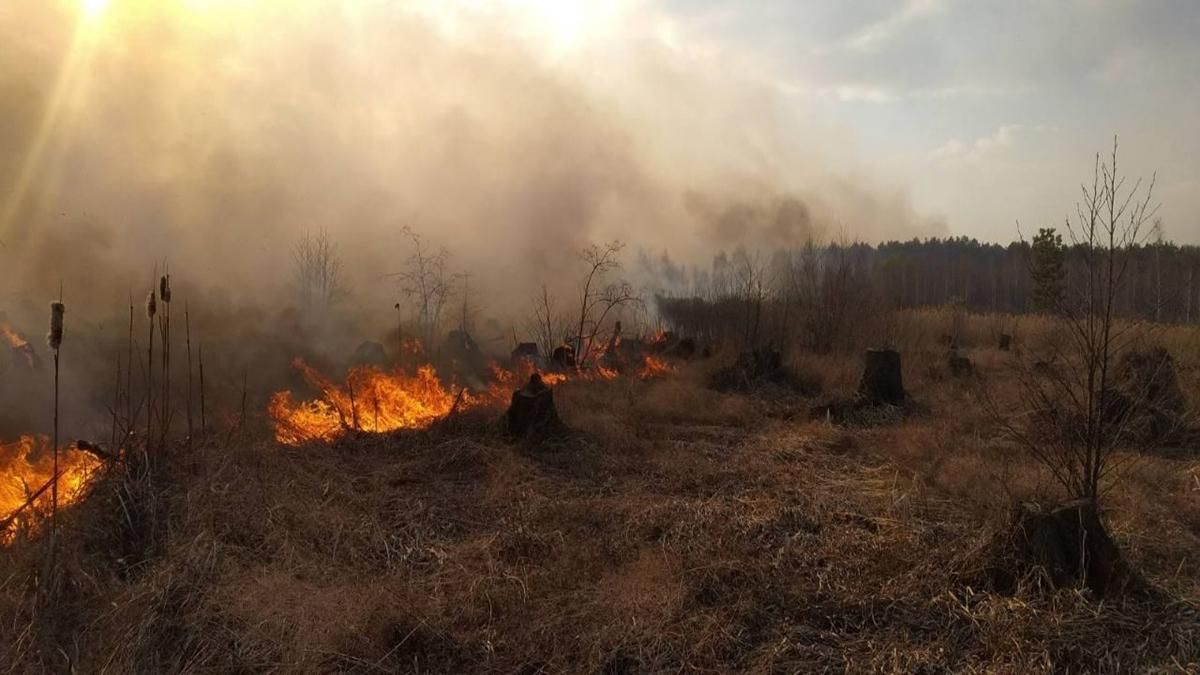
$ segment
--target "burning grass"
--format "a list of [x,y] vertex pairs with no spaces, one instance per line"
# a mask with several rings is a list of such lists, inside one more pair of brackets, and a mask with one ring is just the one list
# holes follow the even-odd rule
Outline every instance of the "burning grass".
[[[351,368],[342,384],[334,382],[301,359],[292,362],[313,390],[321,393],[318,399],[298,402],[290,390],[273,394],[268,407],[276,441],[293,447],[311,441],[332,442],[351,430],[372,433],[383,433],[405,429],[424,429],[455,412],[477,409],[500,409],[510,401],[513,390],[523,385],[535,369],[525,361],[510,370],[493,363],[489,366],[490,378],[486,385],[471,389],[454,381],[444,382],[433,365],[424,364],[409,372],[399,367],[389,371],[371,365]],[[621,376],[617,369],[599,366],[586,370],[540,372],[543,382],[551,387],[569,381],[613,380]],[[667,376],[677,371],[674,365],[651,355],[644,355],[641,364],[634,373],[635,378],[646,380]]]
[[[54,474],[50,437],[38,435],[23,435],[12,443],[0,443],[0,543],[8,542],[16,531],[35,529],[51,511],[51,492],[48,488]],[[59,461],[59,507],[70,506],[82,497],[91,478],[100,465],[100,461],[95,455],[73,448],[60,448]]]
[[[904,426],[871,433],[771,421],[738,396],[711,392],[689,373],[653,383],[629,378],[564,387],[560,403],[565,420],[583,433],[550,456],[502,442],[486,425],[470,423],[398,435],[355,435],[331,446],[311,444],[281,454],[256,446],[201,448],[190,466],[179,456],[156,469],[162,490],[154,508],[170,525],[156,555],[131,570],[90,543],[67,571],[74,612],[59,629],[74,637],[70,661],[83,671],[146,672],[700,672],[1118,672],[1193,667],[1200,659],[1200,632],[1187,604],[1161,601],[1102,604],[1073,589],[1049,593],[1027,586],[1006,597],[967,582],[987,561],[978,557],[995,519],[892,460],[892,445],[906,440],[923,447],[930,438]],[[63,656],[35,656],[48,636],[41,627],[0,653],[5,662],[61,670]],[[1185,548],[1136,557],[1158,582],[1174,573]],[[953,447],[943,430],[941,446],[909,449],[904,462],[914,467]],[[18,586],[0,586],[0,616],[10,623]],[[93,500],[72,520],[79,529],[108,511]],[[697,410],[722,407],[740,416],[706,417]],[[1145,528],[1122,514],[1120,532]],[[81,541],[105,540],[91,528]],[[1152,514],[1174,523],[1182,514]]]
[[[286,408],[317,411],[316,434],[259,443],[244,438],[167,451],[141,470],[106,471],[88,500],[69,510],[62,526],[61,575],[53,607],[37,604],[41,549],[23,538],[0,550],[0,620],[15,637],[0,642],[0,662],[19,672],[602,672],[1194,672],[1200,665],[1199,582],[1192,564],[1200,548],[1200,471],[1194,459],[1151,457],[1112,492],[1111,530],[1134,564],[1161,592],[1153,597],[1101,601],[1078,589],[1043,589],[1027,578],[1005,595],[979,581],[989,564],[987,543],[1014,501],[1054,498],[1039,468],[999,440],[965,382],[911,377],[913,392],[929,409],[885,427],[854,429],[777,415],[753,395],[709,390],[707,364],[688,364],[672,377],[643,380],[643,362],[610,377],[603,371],[548,373],[564,423],[576,431],[550,451],[500,438],[492,415],[530,371],[498,368],[470,392],[425,366],[409,371],[355,368],[342,383],[302,367],[319,398]],[[852,386],[858,359],[814,361],[832,394]],[[975,360],[990,375],[1009,354]],[[344,433],[355,426],[364,431],[415,429],[405,434]],[[465,412],[452,424],[435,424],[456,407]]]

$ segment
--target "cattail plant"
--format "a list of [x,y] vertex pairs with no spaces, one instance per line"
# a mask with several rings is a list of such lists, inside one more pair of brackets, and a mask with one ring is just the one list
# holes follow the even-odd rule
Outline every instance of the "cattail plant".
[[399,362],[403,357],[404,346],[403,331],[403,321],[401,311],[401,306],[399,302],[394,304],[394,309],[396,310],[397,322],[397,344],[396,361]]
[[160,424],[161,446],[165,448],[169,428],[170,412],[170,323],[171,291],[169,274],[165,274],[160,277],[159,286],[159,298],[163,304],[163,313],[160,319],[160,338],[163,344],[162,355],[162,390]]
[[192,360],[190,336],[190,319],[188,307],[185,299],[185,337],[187,368],[187,384],[186,407],[187,435],[188,448],[191,449],[193,433],[192,402],[193,383],[192,376]]
[[52,494],[51,503],[51,552],[53,549],[57,528],[59,468],[58,462],[59,390],[60,350],[63,338],[65,305],[60,301],[51,302],[50,308],[51,312],[49,331],[47,335],[47,342],[54,355],[54,389],[52,445],[53,469],[51,490]]
[[205,390],[205,384],[203,358],[203,346],[202,343],[198,345],[198,361],[200,420],[201,430],[201,434],[205,435],[207,430],[206,421]]
[[130,292],[129,297],[129,323],[128,328],[125,391],[126,414],[125,419],[125,436],[128,437],[133,431],[134,421],[132,397],[133,393],[132,376],[134,349],[134,321],[135,315],[133,298]]
[[157,313],[157,305],[155,292],[152,288],[147,297],[145,307],[149,325],[149,334],[147,368],[147,391],[146,398],[147,414],[146,437],[145,443],[148,449],[151,441],[153,409],[153,380],[152,376],[153,360],[153,349],[155,322],[155,317]]
[[111,418],[112,422],[110,438],[110,448],[115,450],[117,446],[117,440],[118,420],[121,396],[121,371],[122,369],[121,356],[119,349],[116,353],[116,366],[114,396],[111,412]]

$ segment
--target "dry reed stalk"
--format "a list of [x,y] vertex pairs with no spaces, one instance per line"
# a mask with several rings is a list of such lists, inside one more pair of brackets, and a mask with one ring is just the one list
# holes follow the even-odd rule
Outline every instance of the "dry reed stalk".
[[204,379],[203,352],[202,343],[198,345],[198,365],[200,409],[201,434],[204,435],[207,429],[206,422],[205,390]]
[[244,369],[243,374],[242,390],[241,401],[241,412],[238,426],[239,430],[243,429],[246,422],[247,383],[247,373]]
[[396,310],[397,320],[397,344],[396,361],[400,362],[403,356],[404,347],[403,336],[403,323],[400,303],[395,303],[394,308]]
[[118,412],[120,405],[121,381],[121,355],[119,349],[116,353],[116,368],[114,398],[111,412],[112,420],[112,425],[110,437],[110,448],[115,450],[117,441]]
[[57,534],[57,515],[59,496],[58,492],[59,472],[58,434],[59,424],[59,390],[60,352],[63,336],[63,324],[65,308],[61,300],[61,289],[60,291],[60,301],[52,302],[50,306],[51,311],[50,328],[47,337],[47,342],[54,355],[54,392],[53,415],[52,452],[53,459],[51,521],[50,546],[50,558],[53,565],[55,542]]
[[152,289],[146,299],[146,310],[149,326],[148,355],[147,362],[147,417],[145,445],[148,451],[151,443],[153,409],[153,382],[152,378],[155,319],[157,312],[156,292]]
[[132,430],[134,424],[133,419],[132,388],[132,371],[134,348],[134,304],[132,300],[132,295],[130,292],[129,301],[129,319],[127,349],[126,372],[126,414],[125,425],[127,433]]
[[170,419],[170,347],[171,291],[169,275],[165,273],[160,277],[159,288],[159,297],[164,306],[163,315],[160,320],[160,338],[163,344],[162,357],[162,370],[163,374],[160,425],[161,447],[166,448]]
[[188,447],[191,448],[192,444],[193,431],[192,404],[193,378],[192,380],[192,361],[190,337],[190,318],[187,304],[185,300],[185,336],[187,367],[187,385],[186,408],[187,431]]

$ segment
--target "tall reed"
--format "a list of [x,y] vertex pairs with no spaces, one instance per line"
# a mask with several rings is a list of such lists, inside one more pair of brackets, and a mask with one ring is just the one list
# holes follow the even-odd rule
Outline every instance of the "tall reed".
[[126,418],[125,416],[126,437],[132,432],[134,426],[132,397],[133,393],[132,376],[132,370],[134,358],[134,305],[131,292],[129,298],[129,323],[128,328],[125,389]]
[[171,291],[169,274],[165,274],[160,277],[159,288],[159,298],[163,304],[163,312],[160,318],[160,338],[162,342],[162,386],[160,428],[160,447],[166,448],[171,416],[170,403],[170,353],[171,349],[170,334],[171,304]]
[[200,416],[201,432],[201,436],[205,435],[207,431],[206,418],[205,393],[204,363],[203,360],[203,344],[198,344],[198,363]]
[[148,356],[147,361],[147,392],[146,397],[147,417],[145,445],[147,450],[150,448],[152,436],[153,400],[153,379],[152,375],[153,365],[153,350],[155,326],[155,317],[157,312],[156,292],[152,289],[147,296],[145,307],[149,325]]
[[65,307],[61,300],[50,303],[51,316],[47,340],[49,348],[53,351],[54,361],[54,389],[53,412],[52,455],[53,468],[51,493],[51,558],[53,558],[54,542],[57,532],[57,515],[59,499],[59,456],[58,443],[59,421],[59,393],[60,351],[63,338]]
[[185,299],[185,337],[187,368],[187,384],[186,407],[187,435],[188,448],[191,449],[194,430],[193,431],[192,402],[193,385],[192,372],[192,357],[190,335],[190,318],[188,306]]

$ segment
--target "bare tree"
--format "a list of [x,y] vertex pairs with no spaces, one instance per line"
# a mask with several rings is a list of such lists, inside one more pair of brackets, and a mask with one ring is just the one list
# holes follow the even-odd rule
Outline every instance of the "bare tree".
[[1065,338],[1053,345],[1036,368],[1020,367],[1018,375],[1023,398],[1029,405],[1020,418],[1001,416],[1010,435],[1048,470],[1071,496],[1097,502],[1104,484],[1135,452],[1120,455],[1119,450],[1134,450],[1141,441],[1134,415],[1128,414],[1146,403],[1150,392],[1144,387],[1118,391],[1117,358],[1130,347],[1137,334],[1133,320],[1118,321],[1114,308],[1123,290],[1131,250],[1140,245],[1157,206],[1153,201],[1154,179],[1145,185],[1140,179],[1129,187],[1118,171],[1116,141],[1110,159],[1103,163],[1097,154],[1092,185],[1082,185],[1082,196],[1075,217],[1066,219],[1066,228],[1076,248],[1081,251],[1083,279],[1066,293],[1054,315]]
[[581,281],[579,319],[575,336],[577,365],[583,367],[591,356],[595,345],[599,343],[597,339],[606,324],[606,320],[613,311],[628,305],[638,304],[642,302],[628,282],[623,280],[608,282],[608,276],[621,267],[619,255],[625,244],[615,240],[602,245],[592,244],[578,253],[588,268]]
[[542,353],[546,355],[552,354],[553,350],[562,343],[563,339],[571,330],[570,321],[557,309],[555,297],[549,291],[544,283],[539,294],[533,298],[533,315],[528,322],[528,328],[533,335]]
[[341,260],[336,246],[330,238],[327,231],[323,229],[316,233],[306,233],[293,247],[293,258],[297,283],[301,299],[306,307],[328,306],[341,291]]
[[742,302],[744,311],[742,337],[744,344],[749,347],[756,347],[758,340],[764,305],[769,296],[768,269],[767,263],[759,253],[750,254],[743,248],[739,247],[732,256],[733,271],[732,276],[736,295]]
[[854,325],[855,314],[876,303],[866,287],[856,279],[854,268],[844,243],[823,245],[810,238],[804,245],[796,249],[784,252],[779,275],[779,294],[785,297],[784,307],[796,313],[803,347],[818,353],[828,353],[844,338],[849,326]]
[[419,335],[427,348],[431,346],[441,321],[442,313],[453,294],[454,277],[447,272],[449,253],[444,247],[434,251],[428,241],[406,225],[401,232],[412,244],[412,251],[405,261],[403,270],[389,275],[399,281],[401,294],[412,303],[416,312],[416,319]]

